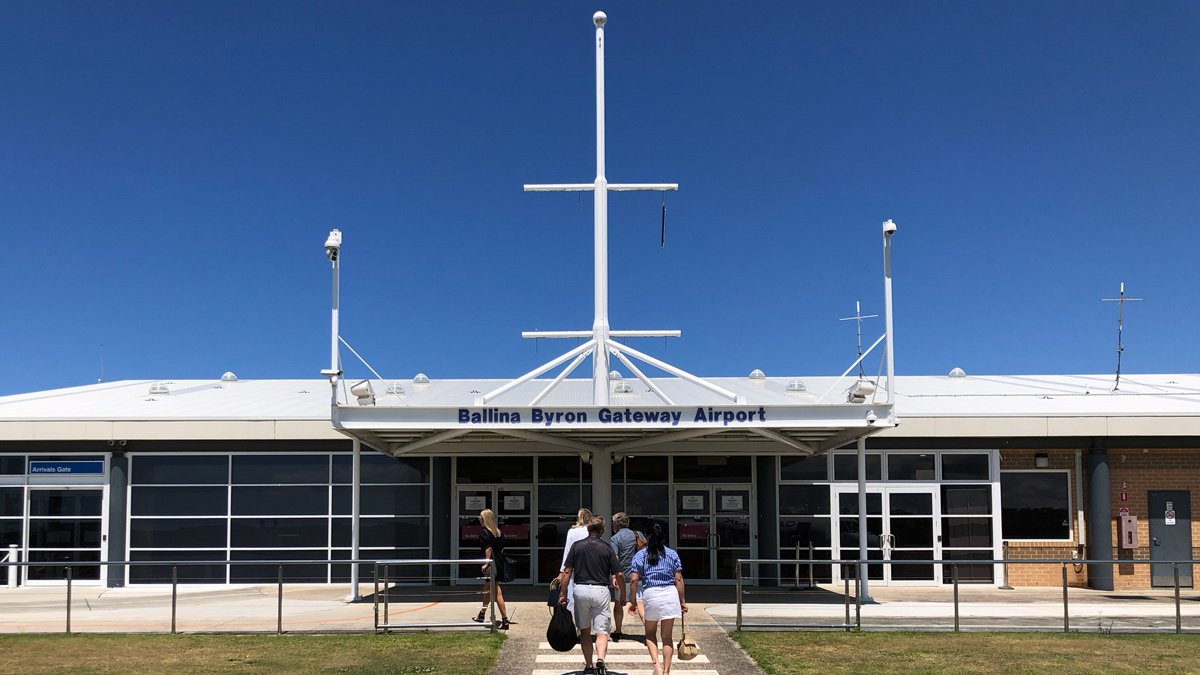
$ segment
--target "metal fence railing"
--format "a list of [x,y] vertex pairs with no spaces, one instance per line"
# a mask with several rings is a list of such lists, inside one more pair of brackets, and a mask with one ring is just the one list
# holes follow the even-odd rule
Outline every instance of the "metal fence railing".
[[[275,586],[276,600],[273,613],[273,633],[285,633],[285,585],[308,582],[325,587],[331,586],[323,576],[310,577],[305,575],[318,567],[358,565],[364,572],[360,583],[373,589],[373,621],[369,618],[360,630],[380,632],[439,629],[497,630],[495,566],[490,559],[351,560],[175,560],[133,561],[21,561],[12,550],[0,555],[0,567],[6,568],[8,587],[14,590],[22,579],[26,587],[48,592],[60,587],[63,591],[62,632],[72,634],[76,591],[102,589],[110,568],[156,568],[145,575],[155,579],[155,583],[137,584],[146,589],[162,589],[169,577],[169,623],[162,620],[160,632],[179,633],[180,603],[180,585],[193,591],[229,587],[226,583],[203,583],[204,573],[196,568],[229,566],[229,569],[251,567],[256,582],[237,586]],[[490,620],[482,623],[427,620],[410,622],[397,622],[390,606],[398,600],[419,601],[430,607],[448,596],[482,597],[482,590],[453,587],[454,582],[472,578],[481,583],[487,582],[491,591],[488,603]],[[250,611],[245,605],[228,607],[229,619],[242,614],[262,615],[260,602]],[[249,630],[207,627],[231,624],[213,619],[202,631],[263,632],[264,625]],[[155,599],[140,595],[142,617]],[[21,620],[14,612],[4,612],[4,596],[0,595],[0,614],[7,614],[9,620]],[[51,581],[30,580],[30,569]],[[214,603],[206,599],[206,611],[213,613]],[[88,605],[90,615],[96,615],[93,599]],[[470,570],[486,569],[472,577]],[[100,629],[111,630],[112,626],[103,624]],[[37,622],[39,627],[47,622],[43,619]],[[29,632],[49,632],[34,628]]]
[[[785,628],[863,629],[862,607],[857,580],[859,569],[879,570],[883,565],[940,565],[949,578],[948,584],[952,589],[952,631],[962,631],[961,570],[965,568],[973,570],[995,566],[1002,569],[1004,584],[1001,588],[1011,590],[1008,584],[1008,568],[1015,565],[1054,566],[1061,568],[1061,591],[1062,631],[1069,632],[1082,626],[1072,624],[1069,567],[1079,568],[1091,565],[1109,565],[1114,567],[1152,565],[1151,570],[1169,567],[1173,583],[1171,587],[1174,612],[1174,633],[1184,633],[1181,593],[1180,570],[1185,569],[1190,575],[1193,565],[1200,565],[1200,560],[1064,560],[1060,559],[1000,560],[905,559],[901,560],[804,560],[781,558],[777,559],[739,559],[736,564],[736,609],[735,626],[737,630],[760,628],[780,629]],[[839,569],[845,585],[844,594],[845,620],[841,623],[802,621],[790,621],[788,616],[774,616],[770,622],[754,622],[743,619],[744,607],[759,604],[746,601],[747,596],[768,595],[778,597],[787,593],[779,589],[786,580],[799,577],[799,565],[808,565],[811,579],[813,565]],[[762,574],[763,569],[777,568],[781,569],[798,567],[792,574]],[[927,617],[922,620],[923,627],[932,630],[941,630],[951,627],[931,622]],[[850,603],[854,604],[854,623],[850,621]],[[851,577],[855,580],[852,600],[850,586]],[[763,585],[762,581],[777,582],[778,586]],[[968,585],[978,588],[981,584],[973,583]],[[868,583],[873,578],[868,571]],[[1198,625],[1189,628],[1193,630],[1200,629]],[[811,581],[809,588],[817,587]]]

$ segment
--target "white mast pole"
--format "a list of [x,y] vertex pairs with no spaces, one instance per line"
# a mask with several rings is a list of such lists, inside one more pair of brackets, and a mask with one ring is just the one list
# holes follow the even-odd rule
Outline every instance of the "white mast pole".
[[894,342],[892,292],[892,262],[891,251],[892,237],[897,229],[895,223],[889,219],[883,223],[884,282],[885,302],[885,333],[887,337],[886,363],[887,367],[887,404],[894,404],[895,400]]
[[604,26],[607,18],[604,12],[596,12],[593,17],[596,30],[596,174],[594,185],[594,285],[594,312],[593,337],[597,346],[592,356],[593,364],[593,404],[599,406],[609,405],[609,387],[608,376],[609,366],[608,351],[604,345],[609,333],[607,271],[607,183],[605,174],[604,67]]

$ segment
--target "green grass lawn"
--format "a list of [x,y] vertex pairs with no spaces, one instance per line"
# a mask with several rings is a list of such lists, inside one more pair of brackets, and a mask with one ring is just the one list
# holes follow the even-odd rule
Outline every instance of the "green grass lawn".
[[1151,634],[1124,635],[1025,633],[914,633],[886,632],[838,633],[804,632],[740,632],[732,635],[769,675],[789,675],[797,673],[1041,673],[1200,673],[1200,635]]
[[495,664],[504,636],[481,634],[319,635],[247,636],[243,635],[0,635],[0,673],[210,673],[214,672],[261,673],[425,673],[476,675],[488,672]]

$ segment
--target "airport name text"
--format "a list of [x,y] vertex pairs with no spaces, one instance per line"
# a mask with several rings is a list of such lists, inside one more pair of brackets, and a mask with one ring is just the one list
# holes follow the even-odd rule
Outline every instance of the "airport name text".
[[[601,424],[622,424],[679,426],[684,417],[684,410],[641,410],[629,408],[617,409],[604,407],[595,411],[595,420]],[[694,424],[719,424],[723,426],[739,423],[766,422],[766,410],[762,407],[755,409],[730,409],[707,407],[697,407],[690,420]],[[527,421],[521,411],[496,408],[470,409],[459,408],[457,421],[461,424],[521,424]],[[532,407],[528,412],[528,422],[549,427],[555,426],[587,424],[592,421],[588,410],[550,410]]]

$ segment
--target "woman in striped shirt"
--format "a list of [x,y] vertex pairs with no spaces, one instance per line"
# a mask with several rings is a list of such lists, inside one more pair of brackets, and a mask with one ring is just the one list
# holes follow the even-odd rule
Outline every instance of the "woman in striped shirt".
[[[670,672],[673,653],[672,634],[674,620],[681,617],[687,608],[681,562],[676,551],[667,547],[665,530],[661,523],[655,522],[648,528],[647,546],[635,554],[631,566],[630,599],[629,612],[637,611],[636,600],[640,583],[642,590],[646,645],[654,665],[654,675],[664,675]],[[657,643],[658,627],[661,622],[662,664],[660,667]]]

